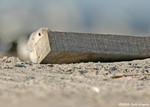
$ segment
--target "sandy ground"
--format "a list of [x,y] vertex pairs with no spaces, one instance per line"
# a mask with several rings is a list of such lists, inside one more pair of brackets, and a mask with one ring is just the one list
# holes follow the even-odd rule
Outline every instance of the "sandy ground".
[[13,57],[4,57],[0,59],[0,107],[61,107],[118,107],[116,106],[125,107],[150,107],[150,59],[130,61],[126,62],[106,63],[99,63],[101,62],[95,63],[91,62],[87,63],[67,64],[34,64],[30,62],[26,61],[22,61],[17,58]]

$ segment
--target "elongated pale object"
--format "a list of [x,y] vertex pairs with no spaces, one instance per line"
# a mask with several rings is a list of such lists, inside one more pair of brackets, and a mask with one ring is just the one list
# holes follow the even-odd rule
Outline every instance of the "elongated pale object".
[[56,32],[50,31],[49,32],[47,28],[42,28],[37,31],[33,33],[29,39],[28,43],[30,60],[35,63],[74,63],[79,62],[100,61],[120,61],[138,59],[146,58],[150,57],[150,37],[139,37],[131,36],[117,35],[97,34],[83,33],[63,32]]

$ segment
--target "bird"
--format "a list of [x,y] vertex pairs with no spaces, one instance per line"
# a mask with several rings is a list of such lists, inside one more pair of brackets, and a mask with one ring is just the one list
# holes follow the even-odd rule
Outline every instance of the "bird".
[[28,39],[29,39],[29,35],[23,35],[25,36],[20,36],[17,41],[17,53],[18,57],[22,60],[26,60],[25,61],[29,60],[29,53],[27,45]]

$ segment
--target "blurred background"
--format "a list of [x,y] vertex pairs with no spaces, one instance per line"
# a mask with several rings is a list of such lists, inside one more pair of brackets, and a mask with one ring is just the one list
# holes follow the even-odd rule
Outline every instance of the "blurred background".
[[53,31],[81,32],[97,33],[116,34],[131,35],[138,36],[149,36],[150,32],[150,0],[1,0],[0,3],[0,54],[3,55],[7,52],[11,50],[16,50],[11,47],[17,44],[15,43],[24,43],[21,41],[26,39],[24,38],[18,42],[16,41],[20,38],[27,36],[34,31],[35,31],[41,27],[47,27]]

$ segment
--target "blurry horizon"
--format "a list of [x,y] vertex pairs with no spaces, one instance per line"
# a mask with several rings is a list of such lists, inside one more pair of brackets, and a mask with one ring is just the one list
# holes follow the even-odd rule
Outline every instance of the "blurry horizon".
[[47,27],[53,31],[81,32],[96,33],[114,34],[133,35],[149,36],[150,32],[150,13],[149,15],[150,7],[150,0],[123,0],[125,1],[119,0],[64,0],[43,0],[45,1],[37,0],[36,1],[30,0],[22,1],[24,0],[0,0],[0,15],[1,13],[0,22],[0,49],[3,43],[10,43],[20,36],[28,34],[42,27]]

